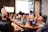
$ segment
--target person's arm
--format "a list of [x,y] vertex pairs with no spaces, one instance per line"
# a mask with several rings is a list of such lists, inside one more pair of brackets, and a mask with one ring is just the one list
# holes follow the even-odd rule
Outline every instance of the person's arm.
[[23,20],[23,16],[21,19],[21,24]]
[[30,26],[29,17],[27,17],[27,21],[25,25],[26,26]]
[[42,27],[38,26],[33,27],[36,29],[40,29]]
[[45,23],[43,21],[42,24],[38,25],[40,24],[36,23],[37,27],[35,28],[41,28],[45,26]]
[[30,27],[30,22],[28,17],[27,20],[27,21],[25,25],[16,23],[17,22],[14,22],[16,25],[22,28],[34,29],[33,28],[35,27],[31,26]]

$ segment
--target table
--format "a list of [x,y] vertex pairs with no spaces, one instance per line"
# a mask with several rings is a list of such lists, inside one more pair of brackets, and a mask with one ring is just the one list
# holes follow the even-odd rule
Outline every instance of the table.
[[[35,31],[40,28],[40,27],[36,25],[37,26],[31,26],[28,21],[26,24],[27,25],[24,25],[15,21],[12,22],[15,23],[18,27],[22,28],[20,30],[24,29],[28,29],[26,30],[30,32],[31,31]],[[16,27],[16,26],[15,25],[15,27]],[[16,29],[16,31],[17,31],[17,30]]]
[[36,25],[37,26],[30,26],[30,25],[27,21],[26,25],[21,24],[14,21],[13,21],[15,24],[22,28],[34,29],[39,29],[40,27]]

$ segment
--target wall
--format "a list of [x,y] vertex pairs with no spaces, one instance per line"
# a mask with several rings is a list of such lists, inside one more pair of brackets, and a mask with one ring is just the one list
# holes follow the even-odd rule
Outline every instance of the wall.
[[4,6],[11,6],[15,7],[15,0],[0,0],[0,14],[1,12],[1,8]]
[[48,15],[48,0],[42,0],[42,14],[44,15]]
[[15,0],[10,0],[10,6],[15,6]]
[[43,15],[47,15],[47,19],[46,24],[48,24],[48,0],[42,0],[42,13]]

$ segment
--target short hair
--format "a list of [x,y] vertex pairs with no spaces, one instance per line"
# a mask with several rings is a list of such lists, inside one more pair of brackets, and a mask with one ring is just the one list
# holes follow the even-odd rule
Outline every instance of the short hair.
[[33,12],[31,11],[30,11],[31,13]]

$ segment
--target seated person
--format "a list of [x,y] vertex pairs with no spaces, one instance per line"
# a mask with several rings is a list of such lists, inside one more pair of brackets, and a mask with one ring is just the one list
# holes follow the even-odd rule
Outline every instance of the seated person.
[[22,28],[17,25],[13,22],[11,23],[12,27],[13,25],[14,31],[15,32],[18,30],[22,30]]
[[30,25],[35,24],[34,18],[35,17],[30,15],[29,17]]
[[12,20],[15,20],[16,18],[16,14],[14,14],[12,18]]
[[[14,14],[13,19],[12,21],[14,21],[10,24],[13,26],[14,30],[14,32],[18,31],[16,30],[21,30],[22,28],[17,25],[18,23],[22,21],[20,21],[21,15],[17,15],[19,16],[17,18],[16,14]],[[18,20],[18,18],[19,18],[19,19]],[[17,23],[17,24],[16,24],[16,23]]]
[[28,16],[24,14],[22,18],[22,24],[24,24],[25,25],[27,21],[27,17],[25,16]]
[[44,24],[44,20],[42,16],[39,16],[37,20],[36,26],[37,24],[39,28],[39,30],[38,28],[36,32],[38,32],[43,26],[44,28],[45,22]]
[[34,12],[30,10],[29,15],[30,16],[34,16],[33,13]]
[[32,11],[30,11],[29,14],[29,18],[32,18],[33,21],[34,16]]
[[19,21],[21,21],[22,15],[20,14],[19,13],[17,17],[16,15],[16,19]]
[[12,12],[9,16],[10,20],[14,19],[13,18],[13,14]]
[[[35,26],[36,22],[35,24],[34,17],[30,16],[27,16],[27,21],[25,25],[25,26],[31,28],[29,27]],[[31,32],[35,31],[31,29],[28,30],[27,28],[27,31]]]
[[34,16],[32,11],[30,9],[29,16],[30,25],[35,24],[34,20]]

